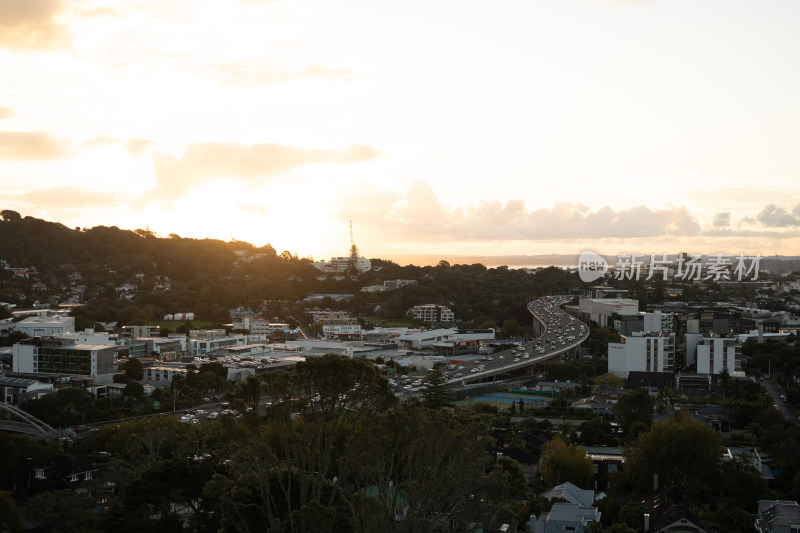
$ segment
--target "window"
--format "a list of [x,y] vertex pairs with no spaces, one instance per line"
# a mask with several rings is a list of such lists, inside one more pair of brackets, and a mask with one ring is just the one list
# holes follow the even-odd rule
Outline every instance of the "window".
[[607,472],[609,473],[613,473],[618,471],[618,465],[615,463],[610,463],[609,465],[608,463]]
[[37,479],[45,479],[44,469],[42,468],[36,468],[34,477]]

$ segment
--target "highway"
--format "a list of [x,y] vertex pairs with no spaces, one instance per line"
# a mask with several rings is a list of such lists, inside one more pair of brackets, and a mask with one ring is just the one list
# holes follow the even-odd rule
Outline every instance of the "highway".
[[[447,384],[453,386],[463,386],[470,382],[481,381],[491,377],[521,369],[557,358],[577,347],[589,337],[589,326],[560,309],[571,300],[571,296],[546,296],[529,302],[527,306],[534,319],[538,321],[541,335],[513,349],[507,350],[462,363],[445,366],[442,370],[445,374]],[[407,376],[406,379],[418,382],[424,379],[424,374]],[[402,392],[413,394],[424,386],[420,384]],[[402,380],[397,386],[403,386]]]

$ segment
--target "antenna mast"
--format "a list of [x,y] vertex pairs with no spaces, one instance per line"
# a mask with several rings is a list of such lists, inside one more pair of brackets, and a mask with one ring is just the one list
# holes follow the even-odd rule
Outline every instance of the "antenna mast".
[[354,245],[353,233],[352,226],[352,220],[350,220],[350,232],[351,246],[351,250]]

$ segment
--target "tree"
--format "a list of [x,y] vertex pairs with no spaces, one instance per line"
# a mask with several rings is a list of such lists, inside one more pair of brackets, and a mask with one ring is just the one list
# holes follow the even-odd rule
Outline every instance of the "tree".
[[0,494],[0,530],[4,533],[22,533],[24,530],[24,520],[15,502],[11,496],[11,492],[3,491]]
[[241,382],[236,386],[235,393],[236,397],[244,402],[248,407],[256,408],[260,400],[262,392],[262,382],[259,376],[252,375],[248,375],[245,380]]
[[668,486],[674,484],[680,484],[688,494],[696,496],[707,492],[709,488],[716,485],[720,471],[719,467],[722,455],[722,437],[715,431],[701,422],[679,413],[666,421],[655,423],[649,431],[641,433],[633,446],[625,449],[626,461],[625,476],[641,491],[652,491],[654,476],[658,474],[659,486]]
[[125,397],[132,397],[137,401],[141,401],[144,396],[144,386],[140,382],[136,381],[132,381],[127,383],[124,389],[124,393]]
[[620,377],[610,372],[607,372],[603,374],[595,377],[592,381],[594,385],[613,385],[621,387],[624,385],[624,380]]
[[450,401],[450,394],[445,384],[445,379],[443,374],[438,368],[434,368],[428,373],[423,382],[424,388],[422,388],[423,405],[432,409],[439,409],[443,407],[447,407],[452,405]]
[[22,219],[21,215],[15,211],[7,209],[0,211],[0,217],[3,221],[8,222],[20,222]]
[[487,478],[487,482],[486,493],[493,502],[500,503],[513,499],[518,499],[526,497],[528,486],[527,479],[520,464],[515,460],[509,457],[501,456],[497,460],[493,469],[489,474]]
[[560,484],[567,481],[581,487],[587,487],[594,473],[593,464],[582,446],[574,444],[566,444],[559,435],[541,446],[541,466],[539,471],[543,479],[551,486]]
[[634,423],[638,421],[644,423],[648,428],[652,422],[652,417],[654,402],[648,393],[642,389],[637,389],[621,396],[613,408],[614,413],[619,421],[624,434],[628,433]]
[[136,357],[132,357],[125,363],[123,368],[127,377],[131,380],[135,380],[137,381],[142,379],[144,375],[143,367],[141,361]]

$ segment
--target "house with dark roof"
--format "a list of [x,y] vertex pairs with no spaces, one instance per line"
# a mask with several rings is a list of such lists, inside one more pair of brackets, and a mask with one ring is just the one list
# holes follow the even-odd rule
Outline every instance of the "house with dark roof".
[[708,533],[701,523],[698,517],[691,513],[681,488],[677,486],[673,486],[655,492],[641,502],[647,510],[643,518],[643,533]]
[[42,383],[37,380],[17,377],[0,376],[0,402],[15,405],[21,405],[25,400],[32,399],[37,399],[43,395],[53,391],[53,383]]

